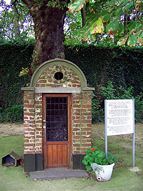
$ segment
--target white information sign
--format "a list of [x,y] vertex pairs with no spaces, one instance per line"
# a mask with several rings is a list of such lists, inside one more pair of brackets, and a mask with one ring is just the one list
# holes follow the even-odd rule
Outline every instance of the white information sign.
[[132,99],[122,99],[118,100],[106,100],[105,103],[105,117],[107,132],[107,136],[118,135],[126,134],[130,134],[134,133],[134,100]]
[[132,142],[132,160],[133,168],[135,165],[135,122],[134,115],[135,111],[134,106],[134,99],[121,99],[117,100],[105,100],[105,150],[106,156],[107,158],[108,148],[108,136],[121,135],[128,134],[132,134],[133,137]]

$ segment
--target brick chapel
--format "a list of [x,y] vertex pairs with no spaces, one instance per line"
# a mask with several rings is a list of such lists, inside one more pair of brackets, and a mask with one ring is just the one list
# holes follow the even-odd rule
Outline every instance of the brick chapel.
[[32,77],[29,87],[23,87],[24,95],[24,171],[27,172],[41,170],[48,168],[57,168],[64,167],[76,169],[83,169],[82,161],[87,149],[91,148],[92,113],[91,109],[92,103],[91,95],[94,88],[87,87],[87,81],[81,69],[72,62],[62,59],[54,59],[45,62],[37,68]]

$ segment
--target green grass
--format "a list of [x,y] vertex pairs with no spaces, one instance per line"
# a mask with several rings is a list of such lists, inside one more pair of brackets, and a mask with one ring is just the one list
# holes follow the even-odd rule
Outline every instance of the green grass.
[[[117,156],[118,160],[117,164],[116,164],[115,168],[121,168],[132,167],[132,135],[125,135],[123,136],[109,136],[108,139],[108,151],[111,152]],[[137,124],[136,127],[136,132],[135,137],[136,135],[135,146],[135,166],[139,167],[142,171],[143,169],[143,129],[143,124]],[[100,149],[105,150],[104,131],[104,127],[103,125],[99,125],[98,128],[94,127],[92,137],[92,144],[98,146]],[[97,130],[100,129],[100,131]]]
[[[12,151],[15,151],[16,153],[22,157],[23,157],[23,136],[4,136],[0,135],[0,158],[5,155]],[[0,163],[1,165],[1,160]]]
[[[51,180],[35,181],[28,178],[24,173],[22,167],[4,167],[0,165],[0,191],[142,191],[143,189],[143,140],[142,136],[143,132],[142,123],[136,128],[136,166],[142,170],[139,172],[132,172],[128,169],[132,164],[132,157],[131,153],[132,149],[132,141],[130,136],[120,137],[122,136],[108,137],[109,142],[108,149],[112,152],[118,156],[118,162],[115,167],[113,173],[111,181],[102,183],[97,182],[92,179],[75,178],[67,179],[55,180]],[[23,136],[4,136],[0,135],[0,158],[9,152],[13,150],[14,151],[21,156],[23,156]],[[104,126],[102,125],[93,127],[93,144],[104,150]]]

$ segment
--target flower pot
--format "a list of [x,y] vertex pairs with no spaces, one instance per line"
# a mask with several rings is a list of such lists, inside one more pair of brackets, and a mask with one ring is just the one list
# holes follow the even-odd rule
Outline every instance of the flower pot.
[[92,163],[91,166],[93,170],[95,173],[97,181],[104,182],[105,181],[109,181],[111,179],[113,168],[115,164],[114,163],[110,165],[99,165],[95,163]]

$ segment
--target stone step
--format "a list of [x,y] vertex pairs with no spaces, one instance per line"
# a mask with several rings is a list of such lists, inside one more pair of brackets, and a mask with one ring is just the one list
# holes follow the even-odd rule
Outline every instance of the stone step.
[[88,175],[87,172],[84,170],[76,170],[64,168],[49,168],[47,169],[46,169],[42,171],[38,171],[30,172],[29,174],[30,178],[35,180],[50,179],[54,179],[69,178],[81,178],[86,177],[87,179]]

